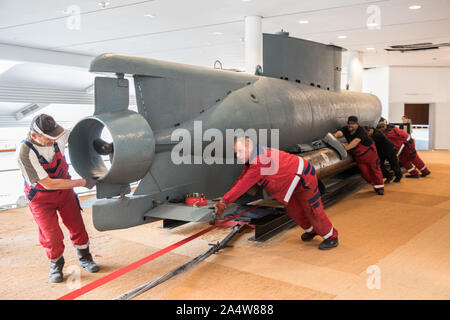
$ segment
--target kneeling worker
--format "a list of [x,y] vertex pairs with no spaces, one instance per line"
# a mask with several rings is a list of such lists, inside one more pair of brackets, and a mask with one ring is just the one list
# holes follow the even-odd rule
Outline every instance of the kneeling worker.
[[380,165],[383,175],[386,179],[385,184],[389,183],[393,179],[393,175],[386,169],[385,164],[386,159],[394,172],[396,177],[394,182],[399,183],[402,177],[402,174],[399,163],[397,157],[397,151],[393,143],[380,131],[370,126],[366,126],[365,128],[370,137],[374,140],[377,150],[378,155],[380,159]]
[[28,201],[29,208],[38,226],[39,232],[39,241],[44,248],[50,263],[50,282],[63,282],[64,250],[63,233],[58,222],[58,212],[64,224],[70,232],[70,239],[77,251],[80,266],[84,268],[89,272],[99,272],[99,267],[93,260],[89,250],[89,238],[80,212],[81,208],[73,187],[81,187],[92,188],[97,182],[92,179],[80,179],[72,180],[68,171],[69,167],[63,154],[70,132],[57,124],[51,116],[42,114],[33,118],[28,136],[21,144],[18,155],[18,160],[25,182],[25,195]]
[[348,143],[345,147],[346,150],[350,152],[353,158],[357,164],[361,172],[361,176],[370,184],[371,184],[378,195],[384,195],[384,187],[383,176],[380,167],[380,162],[374,142],[368,135],[363,128],[360,127],[356,116],[350,116],[347,121],[348,125],[342,128],[333,135],[338,138],[344,135]]
[[338,231],[333,227],[324,210],[321,199],[321,194],[318,187],[318,182],[314,167],[304,158],[272,148],[264,148],[255,144],[248,138],[244,137],[236,139],[234,148],[237,158],[245,164],[241,175],[231,188],[215,206],[216,216],[221,217],[226,207],[236,200],[257,183],[261,186],[278,201],[286,205],[286,210],[289,216],[301,227],[306,231],[300,238],[304,241],[309,241],[319,234],[323,239],[318,248],[322,250],[332,249],[338,245]]

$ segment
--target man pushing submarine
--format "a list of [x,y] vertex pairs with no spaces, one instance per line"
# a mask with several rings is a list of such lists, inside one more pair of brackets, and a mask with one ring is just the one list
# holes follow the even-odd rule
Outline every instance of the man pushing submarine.
[[345,147],[346,150],[350,151],[361,172],[361,176],[370,184],[371,184],[378,195],[384,195],[384,185],[382,172],[380,168],[380,161],[374,141],[369,137],[367,133],[359,124],[358,118],[355,116],[348,116],[347,126],[342,127],[342,128],[333,134],[337,138],[344,136],[348,143]]
[[311,241],[316,235],[320,235],[324,240],[319,245],[319,250],[328,250],[338,246],[338,232],[333,226],[325,212],[323,206],[314,167],[304,158],[272,148],[264,148],[256,144],[248,137],[240,137],[235,140],[234,148],[237,158],[245,165],[241,175],[230,189],[215,205],[216,217],[221,217],[226,207],[236,200],[257,183],[276,199],[286,205],[287,214],[301,227],[305,230],[301,237],[303,241]]
[[[239,177],[227,193],[215,205],[216,218],[220,218],[227,206],[235,201],[256,184],[261,186],[279,201],[286,205],[287,214],[306,232],[300,237],[304,242],[310,241],[319,234],[324,240],[319,245],[319,250],[328,250],[338,246],[338,231],[333,227],[324,210],[318,185],[318,181],[314,167],[304,158],[272,148],[264,148],[256,144],[248,137],[237,137],[234,144],[234,151],[238,160],[244,163],[244,169]],[[93,144],[96,151],[102,155],[113,154],[113,144],[96,138]]]

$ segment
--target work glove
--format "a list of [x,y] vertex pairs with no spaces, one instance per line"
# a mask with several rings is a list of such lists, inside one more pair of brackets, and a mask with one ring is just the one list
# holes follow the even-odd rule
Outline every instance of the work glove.
[[105,141],[99,138],[95,138],[93,142],[93,146],[97,153],[98,153],[101,155],[105,155],[112,154],[114,151],[113,143],[108,143]]
[[221,217],[223,213],[227,206],[221,199],[220,201],[216,202],[215,206],[214,207],[214,212],[216,216],[216,219]]
[[86,182],[84,186],[85,188],[92,189],[98,182],[97,180],[93,178],[88,177],[84,179],[86,180]]

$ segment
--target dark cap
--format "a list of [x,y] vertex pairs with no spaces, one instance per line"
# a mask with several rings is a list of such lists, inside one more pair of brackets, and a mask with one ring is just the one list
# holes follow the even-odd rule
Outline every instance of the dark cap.
[[355,116],[349,116],[348,119],[347,123],[358,123],[358,118]]
[[44,136],[50,139],[58,139],[64,133],[64,129],[59,125],[55,121],[52,117],[46,114],[41,114],[34,117],[32,121],[30,126],[30,130],[34,132]]
[[384,118],[384,120],[380,120],[378,123],[376,128],[378,129],[383,128],[386,124],[387,126],[387,122]]

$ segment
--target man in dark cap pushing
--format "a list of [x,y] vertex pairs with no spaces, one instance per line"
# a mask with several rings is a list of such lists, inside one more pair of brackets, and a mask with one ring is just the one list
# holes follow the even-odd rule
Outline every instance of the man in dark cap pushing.
[[347,126],[342,127],[341,129],[334,133],[334,136],[338,138],[344,136],[349,144],[343,146],[350,152],[353,158],[357,164],[361,172],[361,176],[370,184],[371,184],[378,195],[384,195],[384,187],[383,176],[380,167],[380,160],[378,156],[376,147],[372,139],[368,135],[366,131],[359,125],[358,118],[355,116],[350,116],[347,122]]

